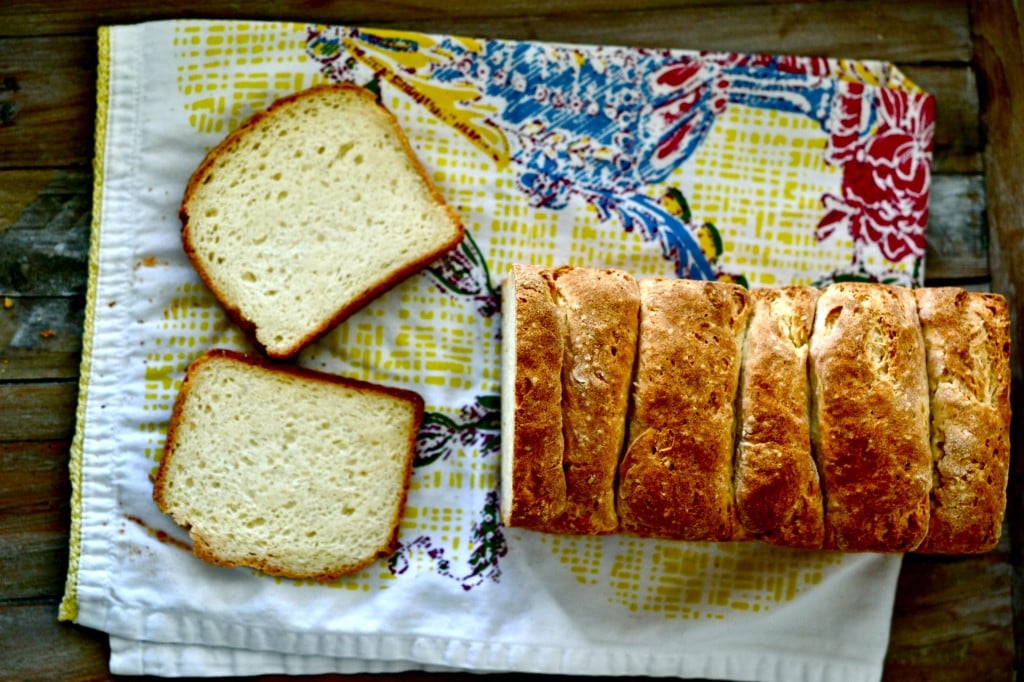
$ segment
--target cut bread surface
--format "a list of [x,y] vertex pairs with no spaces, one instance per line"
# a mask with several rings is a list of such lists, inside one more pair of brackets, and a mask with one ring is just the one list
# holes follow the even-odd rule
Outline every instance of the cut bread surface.
[[416,436],[424,406],[418,394],[291,367],[271,366],[239,353],[214,349],[191,364],[174,409],[163,458],[153,490],[157,506],[190,532],[196,556],[212,563],[227,566],[248,566],[273,575],[328,580],[359,570],[394,549],[409,483]]
[[201,276],[236,321],[248,330],[271,358],[286,358],[404,277],[420,269],[459,243],[465,233],[460,219],[438,194],[395,119],[367,90],[351,85],[322,85],[276,101],[269,109],[256,115],[214,149],[195,172],[186,189],[181,211],[183,247]]

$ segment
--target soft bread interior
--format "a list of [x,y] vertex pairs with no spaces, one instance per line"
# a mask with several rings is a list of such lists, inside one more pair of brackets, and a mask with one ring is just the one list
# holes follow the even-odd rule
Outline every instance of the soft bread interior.
[[328,579],[357,570],[392,550],[408,487],[416,431],[422,411],[422,401],[393,391],[306,373],[273,369],[227,353],[213,352],[193,364],[177,404],[153,494],[158,506],[191,533],[196,554],[209,562],[228,566],[243,565],[286,577]]
[[500,377],[501,391],[501,426],[500,505],[502,521],[507,526],[512,525],[511,514],[514,494],[513,477],[515,450],[515,416],[516,408],[515,387],[517,362],[516,331],[516,315],[515,272],[511,269],[502,286],[501,351]]
[[190,182],[183,207],[185,250],[225,306],[254,328],[255,338],[272,357],[288,357],[326,327],[462,239],[462,225],[431,185],[392,116],[361,89],[323,86],[282,101],[254,119],[211,154]]

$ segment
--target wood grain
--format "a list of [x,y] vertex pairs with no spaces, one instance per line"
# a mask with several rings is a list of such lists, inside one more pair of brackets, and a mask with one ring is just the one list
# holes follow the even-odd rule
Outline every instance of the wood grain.
[[78,296],[85,293],[91,212],[91,173],[85,170],[61,171],[50,173],[37,171],[0,173],[0,184],[5,177],[10,179],[0,191],[0,199],[9,207],[19,207],[21,211],[8,222],[0,223],[0,294],[7,296]]
[[1012,612],[1010,602],[1012,570],[1003,554],[935,560],[909,555],[905,557],[897,589],[892,630],[884,680],[932,680],[1007,679],[1014,662],[1014,644],[1006,634],[1012,627]]
[[1014,597],[1013,601],[1014,621],[1018,644],[1016,666],[1017,673],[1024,674],[1024,566],[1020,556],[1024,546],[1024,441],[1024,362],[1021,350],[1024,339],[1024,203],[1021,198],[1024,185],[1024,137],[1019,129],[1024,108],[1024,13],[1019,2],[976,0],[971,7],[981,94],[983,131],[985,135],[984,156],[986,171],[986,192],[989,196],[987,216],[990,228],[990,255],[993,289],[1007,297],[1011,312],[1011,334],[1014,351],[1011,357],[1012,377],[1011,394],[1014,398],[1011,432],[1011,464],[1007,514],[1018,521],[1011,530],[1016,555],[1013,574]]
[[953,66],[901,64],[900,68],[909,79],[936,98],[936,111],[933,160],[933,171],[941,174],[964,173],[980,173],[982,169],[980,131],[978,120],[979,105],[977,85],[973,68],[960,65]]
[[7,599],[35,599],[51,597],[62,590],[67,561],[67,541],[70,488],[67,461],[68,441],[5,443],[0,450],[0,469],[3,473],[0,483],[0,535],[4,540],[0,545],[0,593]]
[[26,682],[58,679],[67,682],[93,682],[113,679],[107,670],[108,647],[105,635],[85,628],[57,623],[57,603],[35,603],[13,604],[0,602],[0,632],[4,633],[0,671],[6,680],[18,680]]
[[2,382],[0,386],[0,443],[39,440],[68,439],[73,435],[75,408],[77,401],[77,385],[69,382],[44,382],[34,383]]
[[988,244],[988,233],[985,218],[985,193],[983,176],[947,176],[940,175],[932,177],[932,186],[929,198],[929,219],[927,231],[925,270],[926,284],[932,286],[944,283],[959,283],[987,281],[989,277]]
[[47,167],[72,164],[86,165],[92,157],[92,125],[94,109],[97,50],[95,35],[65,37],[58,41],[49,37],[11,38],[0,40],[0,129],[0,167]]
[[0,35],[29,36],[91,33],[96,25],[184,17],[238,17],[385,27],[396,25],[409,30],[487,37],[754,52],[826,55],[899,61],[966,62],[971,58],[970,24],[965,4],[954,0],[894,2],[868,1],[740,3],[709,0],[672,3],[661,0],[593,0],[566,5],[558,0],[519,0],[509,3],[450,3],[441,11],[429,0],[381,3],[365,0],[343,3],[258,1],[244,4],[228,1],[141,4],[125,0],[104,3],[98,11],[81,2],[10,0],[0,7]]
[[0,382],[39,380],[77,382],[80,361],[84,314],[84,296],[12,297],[0,293]]
[[[0,5],[0,666],[0,679],[108,680],[106,635],[55,621],[67,557],[68,509],[68,446],[73,429],[81,341],[90,212],[96,40],[97,25],[176,17],[223,17],[314,21],[493,37],[884,59],[894,61],[911,79],[936,96],[937,110],[926,276],[929,283],[956,283],[980,290],[990,285],[1010,298],[1014,309],[1014,454],[1008,532],[996,552],[978,557],[906,557],[900,578],[885,669],[886,680],[947,680],[1010,679],[1024,670],[1022,611],[1022,457],[1021,306],[1024,251],[1024,137],[1018,133],[1024,98],[1020,5],[1010,0],[914,0],[910,2],[781,0],[753,3],[742,0],[600,0],[515,0],[505,3],[462,3],[439,9],[434,0],[355,0],[347,3],[210,0],[163,3],[8,0]],[[328,678],[364,681],[450,679],[425,673]],[[261,680],[291,680],[284,676],[262,676]]]

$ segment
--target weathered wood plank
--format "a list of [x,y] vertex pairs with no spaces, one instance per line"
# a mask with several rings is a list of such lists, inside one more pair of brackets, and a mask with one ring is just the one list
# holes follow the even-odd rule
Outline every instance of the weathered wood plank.
[[368,0],[328,4],[308,0],[300,2],[249,1],[241,11],[237,3],[224,0],[144,4],[123,0],[105,3],[95,11],[86,3],[42,2],[10,0],[0,7],[0,35],[42,35],[91,33],[97,25],[182,17],[237,17],[240,13],[249,18],[399,27],[414,30],[492,37],[721,50],[794,53],[902,60],[965,62],[971,57],[970,26],[963,2],[918,0],[897,3],[878,1],[740,3],[709,0],[669,3],[658,0],[593,0],[568,8],[558,0],[521,0],[511,3],[450,3],[439,13],[436,3],[425,0],[385,3]]
[[1013,346],[1011,395],[1013,399],[1011,435],[1011,463],[1007,514],[1016,521],[1011,530],[1015,553],[1013,605],[1014,625],[1017,636],[1016,672],[1024,675],[1024,520],[1024,400],[1024,361],[1021,350],[1024,339],[1024,204],[1021,200],[1021,189],[1024,185],[1024,137],[1020,133],[1020,117],[1024,107],[1024,11],[1019,3],[1008,0],[976,0],[971,3],[971,16],[974,32],[982,107],[981,117],[986,141],[984,152],[993,290],[1005,295],[1009,301],[1012,319],[1011,332]]
[[47,598],[61,594],[67,565],[70,491],[68,464],[68,440],[57,441],[0,443],[0,539],[0,601]]
[[984,219],[985,203],[984,181],[982,176],[947,176],[937,175],[932,177],[932,188],[929,197],[929,216],[925,272],[927,284],[957,283],[963,280],[972,281],[987,280],[989,276],[987,226]]
[[105,634],[57,621],[57,602],[13,604],[0,603],[0,630],[3,634],[2,655],[0,655],[0,680],[49,680],[58,679],[70,682],[93,682],[110,680],[108,666],[109,648]]
[[92,156],[92,123],[94,116],[97,47],[94,35],[56,39],[47,37],[7,39],[0,41],[0,167],[41,167],[88,163]]
[[5,522],[0,524],[3,539],[0,545],[0,601],[52,598],[62,593],[67,569],[68,551],[67,508],[58,512],[37,512],[26,516],[16,525]]
[[51,379],[72,379],[76,377],[80,355],[86,283],[91,201],[91,173],[87,170],[23,170],[0,172],[0,300],[0,380]]
[[935,97],[936,105],[933,163],[933,172],[946,174],[959,173],[980,173],[982,169],[978,93],[974,71],[969,67],[900,65],[908,78]]
[[58,171],[52,169],[26,170],[3,172],[0,176],[0,234],[6,231],[19,217],[29,204],[33,202],[47,187]]
[[74,431],[76,402],[78,385],[72,382],[42,382],[38,383],[0,383],[0,444],[8,442],[70,439]]
[[60,510],[64,503],[60,502],[70,491],[68,480],[68,451],[70,444],[67,440],[37,442],[5,442],[0,449],[0,471],[3,475],[0,479],[0,528],[7,528],[8,524],[19,523],[14,517],[44,511]]
[[17,297],[1,296],[0,301],[0,382],[32,380],[56,380],[77,381],[81,355],[84,314],[84,296],[56,297]]
[[37,184],[44,176],[42,172],[36,171],[2,173],[13,180],[0,193],[0,201],[8,206],[8,213],[14,213],[13,207],[20,207],[19,212],[0,223],[0,296],[76,296],[85,293],[91,214],[91,172],[84,170],[70,171],[58,171],[48,175],[46,183],[41,187]]
[[905,557],[899,580],[884,678],[888,680],[928,680],[1007,679],[1015,658],[1010,604],[1011,568],[1004,554],[990,554],[976,557],[941,558],[909,555]]

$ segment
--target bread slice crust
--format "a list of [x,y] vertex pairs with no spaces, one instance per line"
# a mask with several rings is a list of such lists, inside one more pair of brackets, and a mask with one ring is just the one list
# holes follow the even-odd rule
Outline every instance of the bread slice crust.
[[555,299],[565,321],[564,359],[562,366],[562,410],[564,425],[563,467],[566,483],[566,504],[564,512],[549,524],[549,531],[567,534],[605,534],[618,530],[618,520],[615,508],[615,484],[624,442],[639,322],[639,287],[631,275],[619,270],[565,266],[552,269]]
[[[348,83],[319,85],[282,97],[244,122],[210,151],[187,182],[179,212],[183,248],[197,272],[236,324],[271,358],[288,359],[381,294],[459,245],[464,237],[464,224],[431,180],[394,115],[367,89]],[[360,165],[364,177],[348,179],[332,169],[339,158],[361,158],[359,138],[342,142],[339,149],[330,149],[306,129],[319,124],[334,138],[347,135],[329,120],[331,107],[351,107],[386,140],[382,145],[392,166],[376,168],[370,159]],[[318,297],[329,297],[322,309],[297,323],[279,324],[275,316]],[[353,274],[334,261],[356,262],[386,247],[379,265]],[[408,231],[418,219],[396,208],[414,200],[423,212],[415,232],[387,239],[386,230]],[[272,150],[293,151],[296,159],[286,159],[287,166],[269,164],[262,158]],[[307,128],[278,137],[287,116],[298,120]],[[240,207],[228,205],[226,198],[252,207],[249,221],[237,217]],[[289,284],[310,270],[319,274],[304,287]],[[391,212],[403,217],[403,226],[384,221]],[[259,183],[261,198],[248,196],[250,183]],[[350,256],[338,257],[331,250],[342,244]],[[403,178],[404,195],[388,187]],[[288,201],[291,213],[276,205]],[[412,246],[407,242],[414,238],[425,242]],[[371,209],[354,210],[369,202]],[[227,272],[225,264],[241,272]],[[318,106],[327,109],[310,115]],[[264,137],[276,130],[273,140]],[[232,179],[221,183],[222,174]]]
[[635,535],[697,541],[727,541],[737,539],[742,533],[736,518],[733,490],[733,459],[735,402],[740,370],[742,344],[749,312],[748,290],[735,284],[671,279],[640,280],[640,318],[632,413],[629,422],[629,445],[620,466],[618,512],[621,530]]
[[753,537],[777,545],[804,548],[821,548],[824,536],[824,513],[820,480],[811,447],[810,424],[810,387],[808,373],[808,349],[819,290],[810,287],[757,288],[750,291],[751,313],[745,340],[739,395],[738,434],[735,468],[735,492],[739,522]]
[[911,289],[870,283],[846,282],[830,285],[819,296],[810,347],[814,408],[815,450],[825,496],[825,548],[847,551],[904,552],[915,550],[928,532],[931,455],[929,448],[928,388],[923,337],[917,317],[915,298]]
[[[418,430],[423,417],[424,401],[417,393],[293,366],[271,363],[261,358],[225,349],[212,349],[190,364],[171,413],[164,453],[154,481],[153,498],[158,508],[190,533],[194,555],[209,563],[225,567],[246,566],[278,577],[330,581],[360,570],[397,549],[400,521],[406,504]],[[395,404],[406,437],[389,453],[381,449],[365,462],[346,461],[340,452],[315,471],[287,471],[294,457],[269,461],[260,453],[266,442],[246,442],[246,434],[229,432],[238,427],[218,419],[217,410],[231,410],[222,400],[219,405],[199,402],[196,396],[210,390],[203,383],[206,371],[221,371],[217,366],[228,367],[228,377],[254,378],[257,388],[261,380],[273,378],[282,387],[296,381],[302,390],[324,389],[318,396],[346,400],[350,396],[374,396],[374,401]],[[300,542],[337,543],[338,537],[324,537],[330,529],[347,528],[344,516],[368,512],[375,517],[375,530],[354,554],[345,550],[340,560],[321,558],[315,548],[302,546],[303,556],[289,555]],[[263,427],[259,432],[286,452],[290,442],[307,433],[288,439],[289,421],[301,418],[280,403],[243,405]],[[213,443],[235,462],[229,470],[217,469],[186,440],[197,429],[218,429],[201,442]],[[385,463],[391,479],[380,498],[360,495],[360,477],[368,475],[370,462]],[[243,513],[218,506],[235,490],[243,490],[254,502],[246,517],[214,518],[219,512]],[[317,510],[322,527],[281,526],[309,511],[306,503],[313,499],[331,504],[327,517]],[[317,417],[324,420],[314,438],[355,438],[361,437],[343,429],[342,436],[323,414]],[[271,536],[250,524],[268,528],[285,528],[289,537]],[[215,493],[203,499],[187,499],[187,492]],[[384,506],[371,510],[357,508],[375,499]],[[242,539],[227,543],[224,538],[237,533]],[[373,447],[372,443],[359,441],[362,448]],[[315,540],[294,539],[302,534]],[[352,469],[352,476],[338,474]],[[343,395],[332,395],[337,388]]]
[[996,294],[969,292],[960,288],[943,287],[914,290],[926,347],[931,409],[931,441],[933,476],[929,530],[917,553],[967,554],[991,551],[999,541],[1005,508],[1010,454],[1010,436],[1007,426],[1010,421],[1010,354],[1009,309],[1006,299]]
[[502,443],[503,455],[501,509],[504,524],[545,531],[553,520],[564,512],[566,504],[566,479],[562,464],[565,445],[563,428],[561,370],[564,357],[564,319],[555,301],[551,273],[545,268],[515,263],[503,284]]

